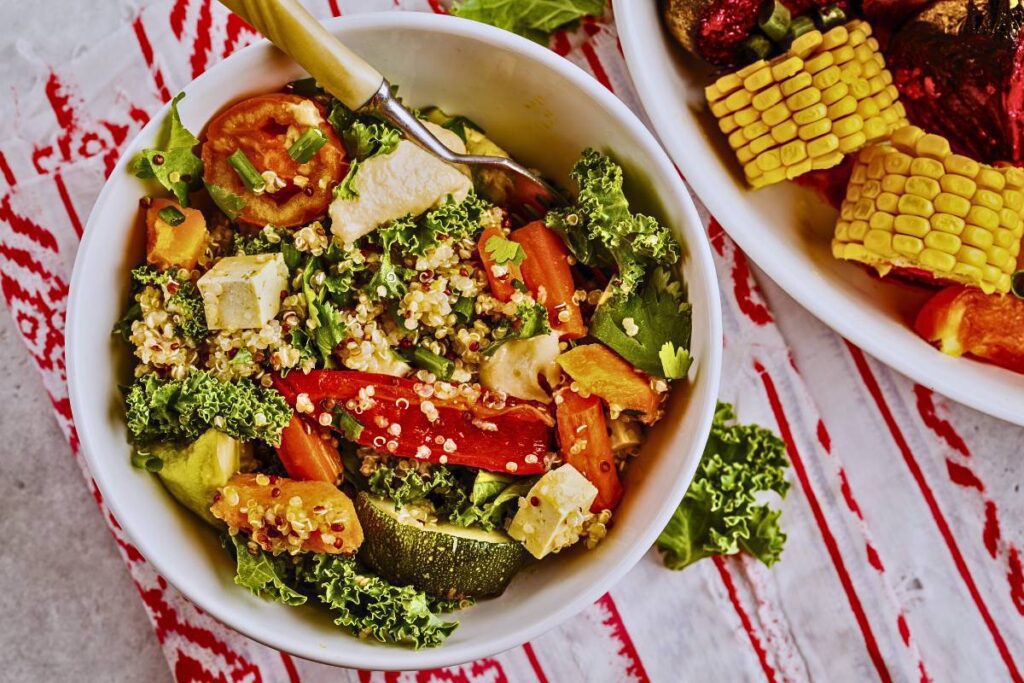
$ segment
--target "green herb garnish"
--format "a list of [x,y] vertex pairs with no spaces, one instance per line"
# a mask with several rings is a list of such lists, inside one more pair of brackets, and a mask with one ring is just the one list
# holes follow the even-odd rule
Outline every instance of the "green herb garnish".
[[261,192],[266,189],[266,182],[244,151],[240,149],[236,149],[228,158],[229,164],[233,167],[247,189],[255,193]]
[[158,218],[165,223],[172,227],[176,227],[182,224],[185,220],[185,215],[176,207],[168,206],[158,210]]
[[287,150],[288,155],[298,163],[302,164],[307,162],[327,143],[327,138],[318,127],[311,127],[306,130]]

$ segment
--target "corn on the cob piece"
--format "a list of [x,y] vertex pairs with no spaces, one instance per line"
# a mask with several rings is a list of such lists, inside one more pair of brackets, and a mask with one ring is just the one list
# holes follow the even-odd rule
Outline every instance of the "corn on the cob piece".
[[794,40],[787,52],[769,61],[761,60],[721,78],[705,90],[710,108],[744,168],[746,179],[755,188],[839,164],[844,156],[906,124],[905,112],[869,24],[856,20],[825,32],[811,31]]
[[995,168],[951,152],[948,140],[909,125],[894,131],[890,144],[875,144],[860,150],[836,227],[832,246],[834,257],[870,264],[883,276],[895,267],[928,272],[935,278],[977,287],[988,293],[1009,291],[1024,232],[1024,170],[1015,167]]

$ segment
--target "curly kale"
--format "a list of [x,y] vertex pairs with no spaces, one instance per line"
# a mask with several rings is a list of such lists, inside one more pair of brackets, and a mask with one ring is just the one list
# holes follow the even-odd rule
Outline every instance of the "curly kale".
[[231,549],[227,544],[229,538],[236,561],[236,575],[234,580],[237,585],[247,588],[256,596],[292,606],[304,605],[308,598],[292,588],[296,567],[290,556],[274,556],[259,550],[254,554],[250,550],[245,536],[240,534],[233,536],[229,536],[223,541],[226,548]]
[[784,473],[788,464],[783,442],[770,431],[755,425],[732,425],[735,416],[730,405],[720,403],[697,475],[668,524],[657,540],[657,545],[664,555],[664,562],[670,569],[682,569],[705,557],[733,554],[744,551],[770,566],[779,559],[786,537],[779,525],[780,512],[757,502],[756,494],[772,490],[783,497],[790,487]]
[[588,265],[602,265],[613,261],[618,272],[611,291],[629,295],[643,284],[645,274],[654,266],[671,266],[679,260],[679,247],[670,231],[650,216],[632,213],[623,190],[623,170],[607,156],[588,148],[569,174],[578,185],[579,191],[576,206],[549,213],[546,223],[562,234],[579,261]]
[[[177,283],[168,271],[159,271],[148,266],[141,266],[132,270],[131,277],[138,287],[152,286],[160,288],[165,298],[165,307],[173,316],[176,334],[198,343],[206,339],[209,335],[202,298],[195,284],[191,282]],[[141,318],[141,308],[136,313],[133,305],[115,328],[115,333],[120,333],[126,340],[130,335],[131,322]]]
[[440,645],[458,626],[457,622],[443,620],[437,615],[454,607],[451,601],[436,601],[411,586],[395,586],[374,575],[360,572],[354,560],[337,555],[314,555],[299,573],[304,592],[314,595],[329,608],[335,617],[334,622],[362,638],[373,638],[381,642],[409,645],[416,649]]
[[169,380],[150,375],[139,378],[128,390],[125,398],[128,428],[135,442],[140,445],[160,441],[194,440],[211,426],[241,441],[260,440],[275,445],[279,444],[282,430],[291,419],[292,411],[283,397],[275,390],[262,387],[247,379],[224,383],[208,372],[193,369],[183,380]]
[[459,485],[452,471],[443,466],[434,466],[425,474],[412,467],[404,466],[396,462],[394,468],[388,464],[380,464],[367,479],[367,487],[370,492],[379,497],[392,501],[398,509],[406,504],[421,501],[429,495],[439,491],[446,491]]

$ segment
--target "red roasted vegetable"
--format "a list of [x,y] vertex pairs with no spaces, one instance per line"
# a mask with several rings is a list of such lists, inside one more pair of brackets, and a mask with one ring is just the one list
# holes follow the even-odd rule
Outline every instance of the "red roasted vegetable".
[[[509,301],[516,290],[513,284],[516,280],[523,284],[523,275],[519,266],[513,261],[509,261],[502,264],[497,264],[492,254],[487,248],[488,242],[495,238],[504,241],[506,238],[504,233],[500,228],[492,227],[484,230],[481,234],[478,241],[478,252],[486,274],[491,292],[498,300],[505,302]],[[495,274],[495,266],[505,269],[501,276]]]
[[[396,456],[414,458],[430,462],[464,465],[490,471],[522,475],[538,474],[545,471],[545,457],[551,450],[553,419],[546,408],[536,403],[501,397],[492,393],[475,391],[470,386],[441,382],[430,384],[386,375],[349,371],[316,370],[307,374],[291,373],[285,378],[275,378],[275,386],[294,407],[301,393],[313,404],[315,415],[333,410],[335,406],[344,409],[363,425],[355,442]],[[335,419],[334,428],[341,427]]]
[[945,288],[928,301],[918,314],[915,324],[916,332],[930,342],[934,343],[945,353],[955,356],[967,354],[1017,372],[1024,373],[1024,301],[1011,295],[988,295],[977,289],[958,286]]
[[312,426],[309,421],[302,418],[296,413],[282,432],[281,443],[277,450],[278,455],[288,474],[292,479],[325,481],[333,484],[337,483],[342,471],[340,455],[334,445],[324,437],[330,436],[320,428]]
[[574,300],[575,288],[569,263],[569,252],[561,238],[541,221],[536,221],[512,232],[511,239],[521,245],[526,256],[520,267],[527,286],[537,299],[548,311],[549,322],[553,330],[557,331],[562,339],[577,339],[585,336],[587,332],[578,303]]
[[565,461],[581,472],[599,490],[590,511],[597,512],[606,509],[614,509],[621,499],[623,492],[616,467],[603,407],[600,398],[594,395],[584,398],[570,389],[564,389],[558,392],[556,414],[561,453]]

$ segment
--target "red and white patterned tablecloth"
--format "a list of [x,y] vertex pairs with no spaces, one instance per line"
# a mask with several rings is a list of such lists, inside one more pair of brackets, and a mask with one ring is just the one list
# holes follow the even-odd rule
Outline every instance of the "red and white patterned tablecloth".
[[[79,453],[65,382],[63,327],[71,267],[86,217],[121,148],[175,91],[255,36],[213,0],[121,0],[92,3],[50,0],[44,11],[66,19],[45,36],[4,36],[6,96],[0,104],[0,290],[52,399],[55,414],[119,546],[174,674],[180,680],[281,681],[483,681],[870,680],[1021,681],[1024,655],[1023,495],[1024,431],[946,400],[886,368],[818,323],[751,266],[715,221],[705,215],[722,285],[726,346],[722,398],[735,403],[740,417],[778,428],[794,466],[783,521],[790,538],[781,562],[770,570],[743,557],[703,561],[681,574],[665,570],[653,551],[616,587],[576,619],[520,648],[451,669],[397,674],[340,670],[292,658],[236,634],[202,613],[159,577],[124,536],[104,504]],[[597,78],[643,116],[622,59],[612,15],[553,37],[550,47]],[[317,17],[389,10],[446,12],[441,0],[305,0]]]

